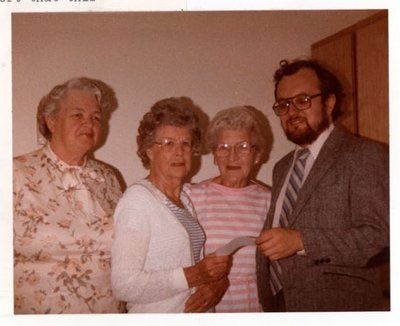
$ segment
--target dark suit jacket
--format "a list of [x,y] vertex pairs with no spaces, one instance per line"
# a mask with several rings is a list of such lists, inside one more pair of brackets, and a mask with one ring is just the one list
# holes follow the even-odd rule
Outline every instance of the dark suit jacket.
[[[388,151],[383,146],[368,140],[357,137],[335,128],[323,146],[311,170],[300,191],[299,196],[289,220],[289,227],[300,231],[303,241],[306,255],[297,254],[280,260],[283,273],[283,288],[287,311],[312,311],[379,310],[380,292],[377,269],[366,267],[370,259],[384,248],[389,246],[389,176]],[[273,173],[272,203],[263,229],[271,228],[277,199],[293,159],[293,151],[275,165]],[[269,282],[269,260],[258,252],[257,257],[257,277],[260,301],[265,311],[270,310],[271,293]]]

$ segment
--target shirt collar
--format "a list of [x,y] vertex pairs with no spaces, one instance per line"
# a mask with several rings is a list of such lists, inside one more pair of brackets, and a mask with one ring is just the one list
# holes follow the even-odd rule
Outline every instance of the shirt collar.
[[87,157],[85,156],[83,166],[76,166],[70,165],[60,159],[52,150],[48,142],[44,148],[44,152],[48,159],[49,164],[50,164],[58,170],[61,176],[61,182],[63,183],[64,189],[68,190],[72,187],[77,187],[82,185],[82,180],[94,180],[98,182],[105,182],[105,180],[101,173],[87,164]]
[[46,146],[45,147],[45,152],[49,159],[54,163],[62,170],[70,169],[74,169],[81,170],[81,169],[86,167],[87,162],[87,158],[85,155],[83,164],[81,166],[71,165],[70,165],[59,158],[55,152],[51,149],[50,142],[47,142]]

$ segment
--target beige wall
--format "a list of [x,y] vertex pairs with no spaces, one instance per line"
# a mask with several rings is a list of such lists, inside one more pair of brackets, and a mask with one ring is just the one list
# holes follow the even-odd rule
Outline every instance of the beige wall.
[[[119,102],[119,107],[112,117],[107,142],[95,153],[98,159],[105,161],[119,169],[128,185],[145,176],[146,172],[137,157],[135,140],[139,120],[155,101],[170,96],[188,96],[212,118],[218,110],[237,105],[252,105],[264,112],[269,122],[274,138],[272,150],[269,159],[259,172],[258,179],[271,185],[272,168],[275,162],[293,147],[284,137],[277,118],[272,112],[273,94],[272,75],[281,60],[310,55],[310,45],[315,42],[376,12],[374,11],[301,11],[223,12],[134,13],[88,13],[12,14],[13,122],[13,154],[18,155],[38,148],[35,121],[36,107],[40,98],[55,85],[75,76],[87,76],[104,80],[115,89]],[[192,181],[198,181],[218,174],[211,157],[207,155],[202,157],[202,166]]]

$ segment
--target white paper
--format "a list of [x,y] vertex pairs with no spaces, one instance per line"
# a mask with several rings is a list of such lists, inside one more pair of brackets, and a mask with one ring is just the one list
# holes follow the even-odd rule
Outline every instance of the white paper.
[[245,246],[251,245],[255,245],[255,237],[251,236],[242,236],[244,237],[239,237],[232,240],[228,243],[222,247],[218,248],[216,251],[216,255],[221,255],[219,256],[226,255],[230,255],[232,254],[239,249]]

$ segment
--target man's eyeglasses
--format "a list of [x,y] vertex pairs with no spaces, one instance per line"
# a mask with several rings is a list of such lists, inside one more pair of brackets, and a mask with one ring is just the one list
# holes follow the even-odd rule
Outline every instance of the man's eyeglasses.
[[289,98],[281,99],[275,102],[272,108],[277,116],[281,116],[286,114],[290,108],[290,104],[291,104],[298,110],[305,110],[310,108],[312,103],[312,99],[316,97],[324,95],[322,94],[324,93],[319,93],[314,95],[300,94]]
[[249,154],[250,154],[251,150],[257,146],[253,145],[252,145],[246,141],[242,141],[244,142],[240,142],[233,145],[225,143],[221,143],[214,146],[214,152],[217,157],[227,157],[230,153],[232,149],[233,148],[238,156],[245,156]]
[[169,138],[162,138],[162,139],[158,141],[154,141],[153,143],[159,146],[163,151],[168,153],[173,151],[179,143],[183,152],[191,152],[193,147],[192,142],[189,140],[180,140],[180,141]]

